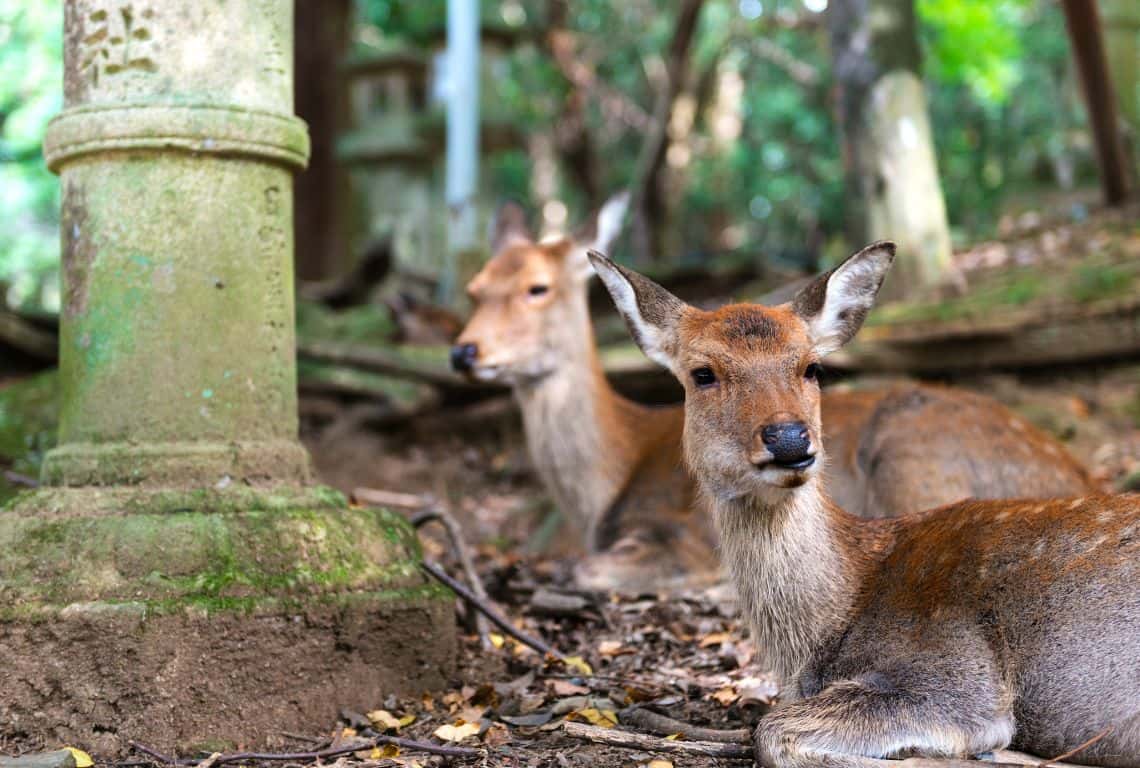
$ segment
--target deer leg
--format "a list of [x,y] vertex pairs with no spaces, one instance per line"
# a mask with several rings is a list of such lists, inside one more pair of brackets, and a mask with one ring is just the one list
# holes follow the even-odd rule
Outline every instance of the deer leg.
[[758,764],[764,768],[977,768],[980,764],[967,758],[1007,746],[1015,729],[1011,714],[998,711],[970,716],[969,710],[988,709],[984,706],[973,706],[970,695],[957,695],[951,684],[941,688],[940,695],[929,695],[941,686],[924,687],[922,693],[891,686],[872,674],[863,679],[843,681],[831,685],[815,696],[785,705],[762,718],[752,736]]

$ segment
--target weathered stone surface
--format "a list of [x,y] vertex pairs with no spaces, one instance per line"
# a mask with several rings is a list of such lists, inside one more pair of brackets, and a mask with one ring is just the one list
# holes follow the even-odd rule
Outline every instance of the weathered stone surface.
[[58,446],[46,456],[41,475],[48,487],[18,497],[0,513],[0,737],[40,736],[111,756],[131,737],[166,748],[225,743],[261,744],[283,728],[326,728],[340,706],[368,707],[392,692],[441,686],[455,654],[452,598],[418,572],[419,544],[406,522],[383,511],[350,509],[342,495],[311,486],[308,456],[298,441],[292,263],[292,173],[306,162],[308,147],[304,125],[292,115],[292,0],[76,0],[65,4],[65,111],[50,125],[44,153],[62,180],[64,265],[59,385],[61,406]]
[[184,748],[208,740],[258,744],[283,728],[315,729],[329,724],[340,706],[371,707],[388,692],[416,692],[442,686],[453,667],[455,633],[452,595],[426,580],[417,567],[421,554],[415,533],[397,516],[380,510],[349,509],[340,493],[319,489],[262,491],[46,488],[23,495],[0,513],[0,667],[5,673],[0,704],[0,736],[33,733],[109,756],[133,738]]
[[75,768],[76,763],[74,757],[70,751],[65,749],[48,752],[26,754],[19,757],[9,757],[0,755],[0,768]]
[[66,7],[65,110],[50,125],[44,144],[49,166],[62,175],[63,306],[60,342],[61,412],[59,446],[46,456],[43,479],[57,485],[146,484],[165,487],[196,487],[230,480],[258,484],[303,483],[310,479],[307,456],[297,443],[296,388],[292,263],[292,173],[306,163],[309,143],[303,123],[292,114],[292,5],[284,0],[256,0],[222,4],[180,0],[77,0]]

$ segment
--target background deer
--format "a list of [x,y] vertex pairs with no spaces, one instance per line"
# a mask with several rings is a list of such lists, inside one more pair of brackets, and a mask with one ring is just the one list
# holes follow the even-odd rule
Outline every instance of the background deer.
[[[492,258],[467,287],[475,310],[452,351],[453,367],[477,378],[509,383],[521,408],[529,452],[545,486],[575,530],[581,531],[588,556],[579,563],[575,575],[580,586],[596,589],[648,590],[688,577],[700,579],[716,575],[715,532],[707,515],[695,513],[695,485],[683,465],[680,449],[683,415],[681,406],[649,407],[631,402],[614,391],[604,376],[588,311],[587,286],[592,273],[586,249],[608,245],[619,233],[627,199],[618,195],[573,237],[539,244],[528,228],[525,211],[515,203],[502,207],[492,228]],[[869,391],[829,392],[823,396],[824,421],[833,461],[827,472],[833,491],[855,514],[894,515],[968,497],[1065,496],[1090,490],[1088,476],[1059,443],[993,400],[957,390],[908,384]]]
[[688,306],[653,282],[594,253],[592,260],[642,350],[674,373],[686,389],[684,456],[715,516],[724,560],[735,581],[761,657],[781,678],[786,703],[760,720],[753,739],[762,766],[878,767],[895,757],[965,758],[1010,745],[1044,756],[1059,755],[1099,736],[1075,760],[1105,766],[1140,766],[1140,496],[1093,496],[1051,501],[969,501],[886,520],[859,520],[831,501],[824,488],[818,360],[846,343],[860,328],[894,256],[894,244],[878,243],[859,252],[778,308],[735,304],[710,313]]

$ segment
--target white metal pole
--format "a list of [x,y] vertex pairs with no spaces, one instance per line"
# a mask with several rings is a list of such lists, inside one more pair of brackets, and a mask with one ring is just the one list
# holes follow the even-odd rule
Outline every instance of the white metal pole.
[[479,0],[448,0],[447,35],[447,72],[446,201],[449,213],[448,238],[448,266],[443,277],[440,291],[444,298],[451,298],[458,265],[458,255],[478,248],[478,227],[476,201],[478,172],[479,128]]

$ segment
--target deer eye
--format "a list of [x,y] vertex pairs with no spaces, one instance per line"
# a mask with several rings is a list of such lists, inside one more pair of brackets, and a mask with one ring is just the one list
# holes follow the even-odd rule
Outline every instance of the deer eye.
[[817,363],[810,363],[805,369],[803,374],[805,379],[811,381],[818,381],[820,375],[822,370],[820,365]]
[[541,284],[537,284],[529,287],[528,291],[528,295],[535,297],[545,295],[549,290],[549,286]]
[[717,384],[717,377],[710,367],[704,366],[695,369],[691,371],[692,378],[697,387],[702,388],[706,388]]

